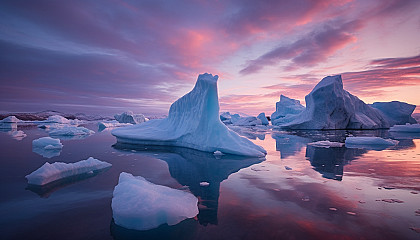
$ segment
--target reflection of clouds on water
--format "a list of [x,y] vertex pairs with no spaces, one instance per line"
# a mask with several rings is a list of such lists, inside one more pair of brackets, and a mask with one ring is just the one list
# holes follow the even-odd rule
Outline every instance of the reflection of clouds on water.
[[13,131],[9,131],[8,134],[14,139],[20,141],[27,136],[23,131],[19,130],[11,130]]
[[[241,169],[263,161],[265,158],[249,158],[240,156],[228,155],[228,154],[216,157],[211,153],[203,152],[186,148],[155,146],[144,146],[116,143],[113,147],[120,150],[129,151],[135,150],[137,155],[138,154],[163,160],[168,164],[170,174],[174,178],[182,185],[187,186],[190,191],[199,199],[199,213],[197,217],[201,225],[218,224],[217,216],[220,183],[227,178],[233,173],[237,172]],[[209,186],[202,186],[201,182],[208,182]]]

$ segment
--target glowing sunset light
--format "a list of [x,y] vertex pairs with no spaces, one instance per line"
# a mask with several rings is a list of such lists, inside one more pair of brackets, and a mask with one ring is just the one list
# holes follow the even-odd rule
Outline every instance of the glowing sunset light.
[[[41,0],[35,2],[3,1],[0,11],[0,85],[0,111],[39,111],[50,109],[67,112],[105,113],[110,114],[126,110],[149,114],[166,114],[172,102],[190,90],[198,74],[206,72],[219,75],[219,98],[222,111],[236,111],[254,115],[264,111],[268,116],[273,112],[281,94],[300,100],[304,105],[304,97],[324,76],[342,74],[345,89],[366,102],[397,100],[420,106],[420,99],[417,95],[420,90],[420,33],[418,24],[420,20],[420,2],[415,0],[323,1],[300,0],[296,1],[217,1],[212,3],[199,1],[82,1],[58,2]],[[414,112],[420,112],[419,106]]]

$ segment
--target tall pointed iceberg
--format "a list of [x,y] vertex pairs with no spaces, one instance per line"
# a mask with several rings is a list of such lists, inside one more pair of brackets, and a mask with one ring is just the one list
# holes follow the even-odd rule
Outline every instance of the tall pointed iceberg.
[[240,136],[236,133],[228,129],[221,121],[219,117],[219,107],[217,87],[218,76],[206,73],[200,75],[193,90],[176,101],[171,106],[167,118],[153,120],[140,124],[113,130],[112,133],[120,143],[163,145],[177,146],[190,148],[208,152],[220,151],[224,153],[248,156],[259,157],[265,156],[266,152],[263,148]]

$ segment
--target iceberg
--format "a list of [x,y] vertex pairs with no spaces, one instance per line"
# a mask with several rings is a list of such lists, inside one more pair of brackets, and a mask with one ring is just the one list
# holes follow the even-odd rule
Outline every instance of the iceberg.
[[260,121],[261,119],[261,124],[264,125],[269,125],[269,123],[267,117],[266,118],[265,113],[260,113],[257,117]]
[[0,120],[0,123],[18,123],[22,121],[17,118],[18,117],[13,116],[9,116],[7,117],[2,120]]
[[398,132],[415,133],[420,133],[420,124],[408,124],[404,125],[395,125],[392,127],[391,127],[389,131],[394,132]]
[[118,114],[114,115],[114,118],[120,123],[124,123],[137,124],[145,122],[149,120],[142,114],[134,114],[133,112],[129,111],[125,112],[121,113],[123,114]]
[[255,117],[251,116],[241,117],[237,114],[235,114],[231,116],[231,121],[233,125],[238,126],[251,126],[262,125],[262,121],[259,119]]
[[308,143],[308,145],[315,147],[319,147],[326,148],[334,147],[335,148],[344,146],[344,143],[336,142],[331,142],[327,140],[325,141],[320,141]]
[[378,137],[347,137],[345,141],[345,143],[346,147],[350,147],[352,145],[377,145],[392,146],[397,145],[399,141],[390,139],[385,139]]
[[21,120],[20,120],[14,116],[9,116],[0,121],[0,130],[5,131],[16,131],[17,127],[17,123],[21,122]]
[[47,123],[51,123],[66,124],[77,125],[81,123],[81,121],[77,119],[71,120],[72,119],[68,119],[60,115],[51,115],[53,116],[49,116],[46,120],[40,122]]
[[76,175],[104,169],[113,166],[109,163],[98,160],[90,156],[87,160],[83,160],[75,163],[70,163],[56,162],[51,164],[47,162],[42,166],[30,174],[26,176],[27,181],[28,179],[28,184],[37,185],[44,185],[52,182],[58,180]]
[[113,128],[126,126],[130,126],[132,124],[128,123],[121,123],[115,120],[111,120],[113,121],[108,121],[98,122],[98,131],[102,131],[107,128]]
[[291,129],[316,129],[320,130],[335,129],[372,129],[389,128],[389,123],[379,111],[366,104],[355,96],[344,90],[341,75],[329,76],[322,79],[309,94],[304,98],[307,106],[305,110],[298,114],[289,122],[278,125],[282,128]]
[[33,140],[32,145],[33,147],[47,149],[45,150],[62,149],[63,146],[59,139],[57,139],[49,137],[44,137],[37,139]]
[[301,105],[299,100],[292,99],[287,97],[283,95],[280,96],[280,101],[276,103],[276,110],[271,116],[271,121],[273,125],[277,125],[284,122],[288,122],[287,119],[291,118],[291,117],[300,113],[305,110],[305,107]]
[[264,157],[266,152],[263,148],[240,136],[236,133],[228,129],[221,121],[219,115],[219,106],[217,88],[218,75],[206,74],[200,74],[193,90],[173,103],[170,108],[168,117],[164,119],[154,119],[141,124],[115,129],[111,133],[117,138],[117,142],[123,143],[177,146],[190,148],[212,153],[218,150],[224,153],[248,156]]
[[417,106],[406,103],[397,101],[394,101],[390,102],[375,102],[369,106],[379,110],[385,117],[389,123],[390,127],[397,124],[401,125],[407,123],[414,124],[418,122],[411,116],[416,107]]
[[75,136],[79,136],[95,134],[93,133],[95,132],[84,127],[79,127],[68,125],[64,125],[60,127],[55,127],[50,130],[49,133],[50,136],[68,136],[70,137]]
[[195,196],[190,193],[160,185],[153,184],[140,176],[136,177],[128,173],[122,172],[120,175],[118,184],[114,189],[111,207],[112,207],[113,217],[116,224],[128,229],[143,230],[147,230],[155,228],[163,224],[174,225],[188,218],[193,218],[199,213],[197,204],[198,200]]

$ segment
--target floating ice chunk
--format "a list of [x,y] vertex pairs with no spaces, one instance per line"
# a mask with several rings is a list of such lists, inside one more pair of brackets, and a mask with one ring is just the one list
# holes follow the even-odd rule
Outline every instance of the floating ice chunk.
[[325,141],[320,141],[308,143],[308,145],[310,145],[316,147],[330,148],[331,147],[340,147],[344,146],[344,143],[336,142],[331,142],[327,140]]
[[200,182],[200,186],[209,186],[210,184],[211,183],[205,182]]
[[104,169],[113,166],[109,163],[98,160],[90,156],[87,160],[83,160],[75,163],[70,163],[56,162],[52,164],[47,162],[41,167],[30,174],[26,176],[29,184],[36,185],[44,185],[51,182],[64,178],[93,171]]
[[49,137],[44,137],[37,139],[33,140],[32,145],[34,147],[42,148],[47,149],[61,149],[63,146],[60,141],[61,140]]
[[129,111],[125,112],[121,113],[123,114],[117,114],[113,117],[120,123],[124,123],[137,124],[145,122],[149,120],[142,114],[134,114],[133,112]]
[[392,146],[397,145],[399,141],[390,139],[385,139],[378,137],[347,137],[345,141],[346,146],[349,145],[379,145]]
[[261,113],[256,117],[261,120],[261,124],[264,125],[269,125],[269,123],[267,117],[266,118],[265,113]]
[[65,124],[77,125],[81,123],[81,121],[77,119],[71,120],[59,115],[51,115],[53,116],[49,116],[46,120],[40,122],[48,123],[52,123]]
[[409,123],[414,124],[418,122],[411,116],[416,107],[416,105],[412,105],[404,102],[394,101],[391,102],[376,102],[370,105],[374,108],[378,109],[385,117],[388,121],[391,127],[392,126],[398,124],[404,124]]
[[94,134],[94,131],[88,129],[84,127],[79,127],[68,125],[64,125],[60,127],[55,127],[50,130],[49,133],[50,136],[72,136],[85,135],[89,135]]
[[164,145],[177,146],[190,148],[208,152],[221,151],[225,153],[248,156],[265,157],[266,151],[261,147],[256,145],[247,139],[230,130],[220,121],[217,88],[217,83],[218,75],[214,76],[210,74],[203,74],[198,77],[197,82],[193,90],[173,103],[170,108],[168,118],[152,120],[141,124],[112,130],[112,134],[117,137],[117,141],[121,143]]
[[297,115],[285,122],[284,121],[275,125],[288,129],[316,129],[320,130],[331,129],[371,129],[388,128],[389,124],[383,115],[379,110],[373,108],[365,103],[355,96],[343,89],[343,84],[341,75],[331,76],[323,78],[305,98],[306,105],[306,109]]
[[195,217],[198,213],[198,206],[197,208],[198,199],[190,193],[151,183],[142,177],[135,177],[129,173],[121,172],[118,185],[114,189],[112,201],[112,209],[114,221],[118,225],[129,229],[142,230],[154,229],[162,224],[174,225],[185,219]]
[[14,116],[9,116],[7,117],[2,120],[0,120],[0,123],[17,123],[21,122],[21,120]]
[[220,151],[218,150],[214,152],[213,155],[218,156],[220,156],[225,155]]
[[98,130],[101,131],[106,128],[113,128],[126,126],[130,126],[132,124],[128,123],[121,123],[115,120],[110,121],[98,122]]
[[396,132],[407,132],[416,133],[420,133],[420,124],[408,124],[404,125],[395,125],[392,127],[391,127],[389,131]]

